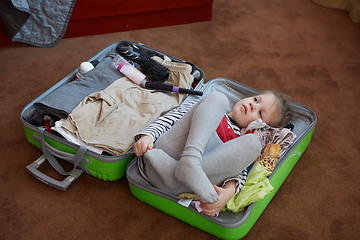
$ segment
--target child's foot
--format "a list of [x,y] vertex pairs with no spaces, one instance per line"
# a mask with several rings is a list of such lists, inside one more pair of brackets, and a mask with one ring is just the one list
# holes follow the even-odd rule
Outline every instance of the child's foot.
[[201,163],[196,159],[186,158],[183,157],[179,162],[175,170],[175,175],[176,179],[183,183],[187,186],[204,201],[210,203],[217,202],[219,199],[216,191],[201,167]]

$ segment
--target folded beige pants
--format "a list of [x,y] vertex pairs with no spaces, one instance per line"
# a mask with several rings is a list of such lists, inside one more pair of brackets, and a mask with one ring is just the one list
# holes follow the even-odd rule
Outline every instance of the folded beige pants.
[[[163,113],[181,104],[185,97],[185,94],[167,93],[146,89],[135,84],[125,77],[117,80],[102,91],[91,94],[84,99],[71,113],[62,126],[65,130],[74,135],[89,145],[102,149],[107,152],[114,155],[120,155],[125,153],[131,149],[133,145],[133,136]],[[170,74],[168,82],[176,86],[184,88],[189,88],[194,80],[191,74],[191,66],[183,63],[166,62],[162,64],[170,69]]]

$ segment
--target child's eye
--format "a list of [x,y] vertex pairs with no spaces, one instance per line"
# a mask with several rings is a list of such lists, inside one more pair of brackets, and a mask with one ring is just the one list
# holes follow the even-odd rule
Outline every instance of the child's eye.
[[263,115],[262,112],[263,111],[259,111],[259,115],[262,120]]
[[254,97],[254,101],[257,102],[258,102],[258,98],[256,97]]

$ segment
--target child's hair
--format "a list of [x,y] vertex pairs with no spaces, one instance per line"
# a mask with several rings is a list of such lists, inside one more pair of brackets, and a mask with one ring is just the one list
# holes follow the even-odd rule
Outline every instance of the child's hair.
[[276,125],[271,127],[283,127],[290,123],[290,119],[292,118],[293,114],[289,104],[290,97],[288,95],[275,91],[271,91],[271,90],[269,91],[263,91],[262,94],[267,93],[271,93],[275,95],[279,102],[279,105],[282,115],[280,122]]

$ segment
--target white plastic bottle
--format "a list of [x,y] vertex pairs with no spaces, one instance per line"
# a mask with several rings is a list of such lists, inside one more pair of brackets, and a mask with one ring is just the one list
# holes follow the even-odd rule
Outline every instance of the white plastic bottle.
[[146,80],[145,81],[146,76],[123,58],[119,56],[118,56],[114,58],[113,63],[113,64],[117,69],[119,71],[123,74],[133,82],[138,85],[145,86]]
[[79,67],[78,71],[75,76],[76,78],[77,79],[91,70],[95,68],[94,67],[90,62],[82,62]]

